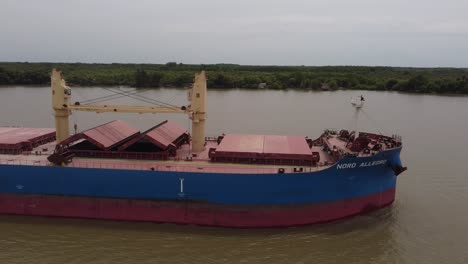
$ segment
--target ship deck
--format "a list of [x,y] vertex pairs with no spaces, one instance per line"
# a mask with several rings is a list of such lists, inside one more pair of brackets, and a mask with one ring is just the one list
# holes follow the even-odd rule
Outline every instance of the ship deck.
[[[362,157],[374,155],[380,151],[356,152],[352,152],[348,147],[348,141],[335,134],[325,134],[321,136],[322,143],[318,145],[312,145],[310,148],[306,146],[307,151],[311,152],[317,152],[320,157],[320,161],[309,165],[286,165],[279,160],[280,163],[263,164],[250,160],[247,162],[213,161],[210,157],[210,150],[218,148],[222,148],[217,138],[207,138],[205,148],[202,152],[196,154],[192,153],[190,144],[186,143],[179,146],[176,151],[174,156],[169,157],[168,160],[140,160],[120,158],[114,157],[110,158],[75,157],[66,167],[114,169],[183,172],[226,173],[251,174],[282,173],[310,172],[323,170],[331,166],[344,155],[349,154]],[[31,150],[21,152],[21,154],[0,154],[0,164],[39,166],[54,166],[46,159],[55,151],[55,142],[41,143],[41,145],[35,147]],[[289,149],[287,148],[291,145],[286,145],[279,150],[277,149],[268,153],[293,154],[300,153],[294,145]],[[239,138],[243,140],[240,145],[247,144],[246,149],[252,149],[251,142],[247,139],[253,139],[258,140],[259,136],[251,135],[247,135]],[[367,146],[371,149],[375,144],[391,138],[380,139],[378,135],[368,134],[372,137],[378,138]],[[293,137],[273,136],[277,143],[279,139],[285,142],[294,142]],[[241,151],[245,150],[237,145],[234,153],[247,153],[250,155],[255,152]],[[390,149],[383,143],[380,150],[385,150]],[[262,151],[265,151],[266,143],[261,143],[257,146],[263,146]]]
[[[208,154],[210,147],[218,146],[216,142],[208,140],[204,151],[198,154],[194,157],[191,152],[189,144],[184,144],[178,149],[176,157],[173,157],[169,160],[143,160],[121,159],[113,159],[91,158],[75,157],[67,167],[86,168],[118,169],[139,170],[169,171],[176,172],[190,172],[223,173],[256,174],[277,173],[280,168],[283,168],[285,173],[294,173],[302,168],[304,172],[309,172],[322,170],[332,166],[332,159],[321,147],[313,146],[312,151],[320,152],[321,160],[317,166],[296,166],[278,165],[256,164],[223,163],[210,161]],[[19,155],[0,154],[0,164],[40,166],[53,166],[46,158],[53,152],[56,143],[49,143]]]

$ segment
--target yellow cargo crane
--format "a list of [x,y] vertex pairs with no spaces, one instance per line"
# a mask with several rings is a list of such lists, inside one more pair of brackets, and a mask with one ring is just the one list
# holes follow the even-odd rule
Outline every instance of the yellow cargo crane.
[[196,153],[203,152],[205,145],[205,131],[206,109],[206,96],[207,94],[206,75],[204,71],[195,74],[193,86],[188,91],[188,99],[190,103],[187,107],[151,106],[106,105],[83,105],[70,103],[71,92],[71,88],[67,86],[60,70],[53,69],[51,76],[52,100],[52,106],[54,111],[56,132],[57,144],[70,137],[69,118],[71,111],[84,111],[100,113],[108,112],[145,114],[146,113],[179,113],[188,114],[192,122],[192,152]]

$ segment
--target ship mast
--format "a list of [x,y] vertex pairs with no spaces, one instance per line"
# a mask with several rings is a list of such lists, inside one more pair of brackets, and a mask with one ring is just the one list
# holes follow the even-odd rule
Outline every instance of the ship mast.
[[351,101],[352,106],[355,108],[354,117],[354,129],[355,135],[354,140],[356,140],[359,136],[358,121],[359,117],[359,113],[363,106],[365,101],[363,96],[362,95],[357,98],[353,98]]
[[188,98],[191,103],[192,104],[188,106],[191,111],[192,127],[192,152],[198,153],[204,150],[205,142],[205,131],[206,109],[206,96],[207,92],[206,77],[204,70],[200,74],[195,74],[195,78],[194,83],[192,89],[188,93]]
[[58,143],[64,140],[70,136],[69,127],[69,116],[71,113],[67,106],[69,105],[69,98],[71,94],[71,88],[67,87],[65,82],[60,71],[53,69],[51,76],[52,100],[52,107],[54,111],[56,134],[56,139]]
[[191,103],[187,108],[183,107],[179,108],[175,107],[155,106],[139,106],[117,105],[88,105],[70,104],[71,88],[67,86],[60,71],[53,69],[51,76],[52,100],[52,107],[54,111],[57,144],[70,137],[69,122],[69,117],[72,111],[84,111],[100,113],[107,112],[132,113],[137,113],[141,114],[148,113],[184,113],[189,115],[192,120],[192,153],[198,153],[204,151],[205,139],[206,102],[207,87],[206,84],[206,75],[204,71],[195,75],[193,87],[188,92],[188,98]]

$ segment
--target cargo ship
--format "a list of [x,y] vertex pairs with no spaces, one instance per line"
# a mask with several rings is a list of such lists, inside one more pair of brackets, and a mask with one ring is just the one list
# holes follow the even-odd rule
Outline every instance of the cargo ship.
[[[384,135],[358,131],[357,121],[364,102],[362,96],[351,102],[356,114],[354,130],[325,130],[319,137],[246,134],[221,134],[216,137],[205,137],[207,84],[205,72],[195,74],[194,83],[188,90],[188,106],[161,105],[153,106],[100,105],[81,102],[71,102],[71,88],[67,86],[60,71],[53,69],[51,77],[51,93],[56,129],[15,127],[0,127],[0,214],[46,216],[203,225],[208,226],[253,228],[264,227],[285,227],[327,222],[358,215],[388,206],[394,201],[398,174],[406,170],[399,159],[403,143],[398,135]],[[132,113],[186,113],[191,120],[191,131],[171,121],[162,122],[145,131],[140,131],[122,121],[117,120],[82,131],[70,132],[69,117],[73,111]]]

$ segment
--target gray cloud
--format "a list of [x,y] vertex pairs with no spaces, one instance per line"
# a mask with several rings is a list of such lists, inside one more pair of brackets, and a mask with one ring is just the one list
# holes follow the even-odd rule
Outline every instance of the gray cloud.
[[445,66],[468,67],[468,1],[446,0],[407,1],[397,0],[352,0],[303,1],[299,0],[282,1],[264,0],[238,1],[204,0],[195,1],[105,0],[60,1],[56,0],[0,0],[0,61],[130,62],[161,63],[172,61],[188,63],[224,63],[302,65],[381,65],[404,66]]

